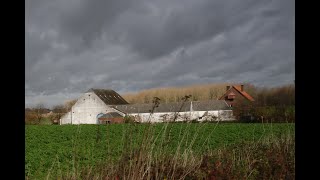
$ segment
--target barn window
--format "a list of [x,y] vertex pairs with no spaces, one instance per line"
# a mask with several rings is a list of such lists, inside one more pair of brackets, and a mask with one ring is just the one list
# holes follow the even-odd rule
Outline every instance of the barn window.
[[235,94],[231,92],[232,93],[228,94],[228,99],[232,100],[235,99]]

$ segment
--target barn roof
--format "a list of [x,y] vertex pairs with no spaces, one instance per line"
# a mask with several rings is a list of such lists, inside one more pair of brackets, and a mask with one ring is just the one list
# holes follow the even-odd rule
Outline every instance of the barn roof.
[[[193,111],[200,111],[219,110],[229,110],[230,108],[225,102],[224,100],[212,100],[208,101],[192,101],[192,107]],[[128,113],[149,113],[153,106],[153,105],[154,104],[151,103],[147,104],[135,104],[121,105],[113,106],[117,109],[123,112]],[[182,102],[178,102],[176,103],[160,103],[158,107],[156,108],[155,108],[154,112],[178,112],[182,104]],[[191,103],[190,101],[184,103],[180,112],[183,112],[190,111]]]
[[[228,106],[224,100],[209,100],[207,101],[196,101],[192,102],[192,106],[194,111],[201,111],[218,110],[228,110],[232,109]],[[190,102],[189,103],[190,105]]]
[[115,112],[109,112],[105,114],[100,117],[99,116],[99,120],[101,117],[102,119],[107,118],[115,118],[122,117],[119,113]]
[[255,101],[254,100],[246,91],[241,91],[241,86],[237,85],[236,86],[232,86],[238,91],[240,92],[238,93],[240,93],[245,97],[251,101]]
[[241,92],[241,85],[232,85],[234,86],[230,86],[232,87],[228,89],[219,99],[221,100],[225,95],[226,94],[233,88],[237,91],[244,97],[251,101],[254,101],[254,97],[253,99],[247,92],[243,90]]
[[113,90],[109,89],[95,89],[92,88],[86,92],[93,92],[107,105],[113,105],[128,104],[128,102],[124,99],[117,93]]

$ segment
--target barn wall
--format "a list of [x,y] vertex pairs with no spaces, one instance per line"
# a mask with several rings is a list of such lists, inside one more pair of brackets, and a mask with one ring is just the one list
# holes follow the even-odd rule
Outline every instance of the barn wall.
[[113,109],[109,107],[93,92],[88,92],[81,96],[76,103],[72,108],[72,124],[97,124],[97,115],[100,113],[104,113],[108,112],[113,111]]
[[237,119],[233,116],[233,111],[231,110],[219,110],[219,116],[218,116],[221,121],[233,121]]
[[72,108],[71,112],[67,113],[70,115],[61,118],[61,124],[70,124],[68,123],[75,124],[97,124],[97,115],[101,113],[114,112],[115,110],[106,105],[95,93],[91,92],[87,92],[79,98]]
[[60,121],[60,125],[63,124],[71,124],[71,112],[66,113],[64,116],[61,117]]
[[118,124],[116,123],[123,123],[124,122],[124,118],[122,117],[117,117],[113,118],[99,118],[100,124],[107,124],[106,121],[111,121],[109,122],[113,124],[114,123]]
[[[234,118],[232,114],[232,110],[214,110],[216,111],[205,111],[179,112],[179,115],[176,121],[187,121],[196,120],[201,121],[210,120],[214,120],[229,121],[234,120]],[[173,120],[175,112],[162,112],[160,113],[155,113],[150,116],[150,113],[130,113],[129,115],[133,116],[138,121],[143,123],[149,121],[153,123],[162,122]],[[206,116],[202,117],[203,116],[206,112],[208,112]],[[199,116],[203,118],[200,119]],[[212,117],[216,117],[217,118],[212,118]]]

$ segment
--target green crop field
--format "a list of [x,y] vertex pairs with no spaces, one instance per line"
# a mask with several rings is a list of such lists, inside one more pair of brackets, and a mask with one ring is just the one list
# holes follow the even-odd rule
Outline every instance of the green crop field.
[[[42,179],[46,177],[48,173],[57,174],[64,174],[75,170],[73,169],[98,165],[104,162],[115,161],[126,151],[138,148],[143,136],[152,136],[154,151],[161,151],[164,144],[166,144],[164,151],[169,154],[176,152],[178,145],[180,151],[187,149],[199,154],[222,147],[240,144],[244,142],[257,142],[269,136],[278,137],[282,135],[294,135],[295,124],[248,124],[226,123],[222,124],[206,123],[176,123],[172,124],[159,124],[151,125],[151,130],[149,134],[144,131],[148,126],[145,124],[121,124],[99,125],[25,125],[26,136],[25,143],[26,147],[25,166],[25,172],[29,179]],[[163,135],[169,131],[168,136]]]

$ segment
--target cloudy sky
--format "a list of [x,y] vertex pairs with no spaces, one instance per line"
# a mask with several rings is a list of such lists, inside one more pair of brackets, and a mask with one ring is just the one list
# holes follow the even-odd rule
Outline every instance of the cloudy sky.
[[119,93],[134,92],[144,89],[158,87],[191,85],[197,83],[242,82],[251,83],[257,86],[275,86],[292,83],[295,78],[295,29],[295,10],[294,0],[121,0],[26,0],[25,31],[25,100],[27,107],[40,103],[50,106],[63,103],[68,99],[76,98],[91,87],[113,89]]

